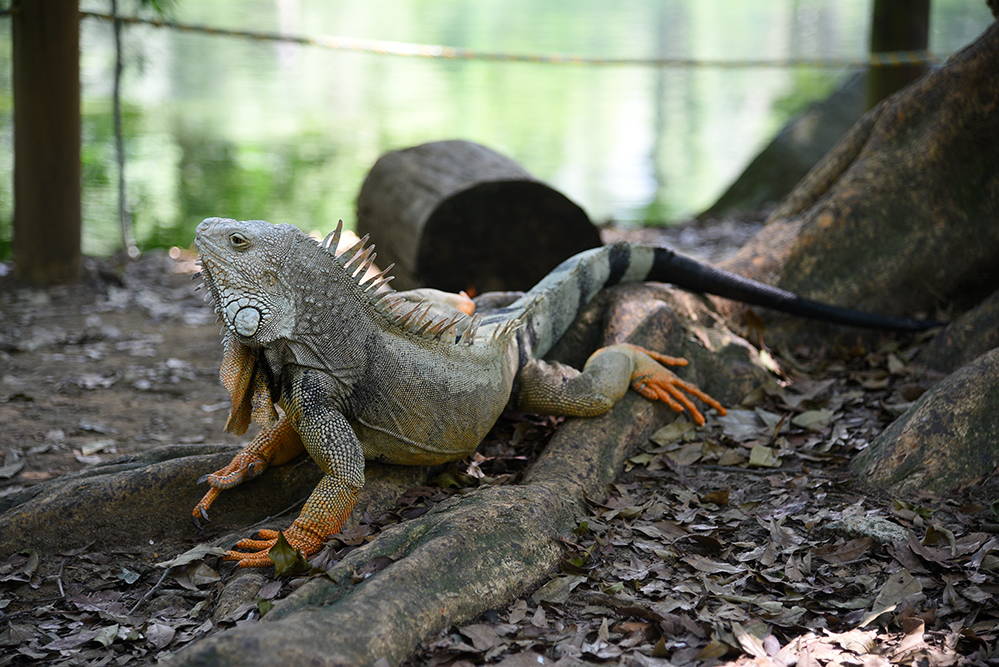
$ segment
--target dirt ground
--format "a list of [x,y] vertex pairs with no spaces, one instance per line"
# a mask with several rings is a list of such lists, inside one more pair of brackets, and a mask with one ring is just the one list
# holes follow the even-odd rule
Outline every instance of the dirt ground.
[[218,382],[219,336],[214,314],[195,292],[190,271],[194,264],[173,261],[163,253],[149,253],[138,264],[90,264],[84,283],[44,290],[7,288],[0,282],[0,424],[0,442],[9,452],[21,450],[23,469],[0,480],[0,493],[19,485],[31,484],[120,455],[133,453],[164,444],[240,440],[223,433],[229,397]]
[[[783,367],[797,366],[796,382],[718,420],[697,437],[683,427],[664,433],[632,460],[606,501],[581,518],[576,545],[549,586],[464,628],[452,628],[420,647],[408,665],[718,664],[727,661],[773,665],[887,664],[994,664],[999,654],[999,558],[986,487],[972,488],[953,498],[886,499],[868,496],[853,487],[845,464],[935,379],[906,366],[914,347],[889,341],[878,350],[855,350],[851,359],[833,358],[824,350],[800,350]],[[18,287],[8,274],[0,279],[0,498],[71,471],[164,445],[247,442],[222,431],[230,403],[217,377],[221,351],[215,315],[195,290],[193,257],[188,253],[150,252],[136,262],[90,261],[80,285],[40,290]],[[302,578],[275,577],[272,571],[252,574],[250,594],[231,600],[236,572],[208,557],[166,570],[154,565],[196,545],[180,541],[107,553],[82,549],[58,555],[0,554],[0,664],[147,664],[202,636],[236,624],[256,622],[271,603],[300,584]],[[554,421],[504,422],[475,460],[465,462],[457,486],[516,481],[518,461],[543,445]],[[406,495],[392,518],[377,518],[335,541],[327,563],[375,535],[383,521],[399,521],[454,491],[424,486]],[[743,225],[724,234],[696,229],[671,232],[666,243],[723,253],[756,227]],[[877,538],[886,523],[902,537]]]

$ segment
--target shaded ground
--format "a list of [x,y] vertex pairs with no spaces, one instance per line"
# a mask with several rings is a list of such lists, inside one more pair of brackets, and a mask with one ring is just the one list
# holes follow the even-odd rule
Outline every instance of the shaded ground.
[[[731,660],[764,664],[984,664],[997,658],[999,545],[987,506],[995,496],[984,484],[947,499],[870,497],[854,488],[844,464],[935,380],[906,364],[916,348],[887,341],[878,349],[788,351],[780,366],[796,377],[698,431],[676,421],[634,458],[606,502],[580,517],[576,540],[567,542],[562,572],[536,594],[422,645],[410,665],[709,664]],[[229,401],[216,376],[221,353],[215,316],[194,292],[189,263],[150,253],[136,264],[91,266],[84,285],[44,291],[14,289],[8,276],[0,280],[0,496],[109,458],[171,444],[247,441],[222,433]],[[300,585],[304,578],[275,578],[272,571],[239,572],[203,555],[169,569],[155,566],[194,547],[197,540],[178,535],[177,540],[98,551],[86,548],[63,554],[0,554],[0,664],[147,664],[202,635],[258,619],[275,599]],[[526,459],[542,446],[557,421],[516,416],[503,420],[475,457],[437,479],[438,486],[413,489],[385,516],[368,517],[319,556],[318,565],[339,557],[387,524],[417,515],[449,494],[484,484],[515,483]],[[691,227],[659,240],[683,251],[696,245],[715,260],[754,228],[739,224],[726,229]],[[612,233],[649,240],[652,232]]]
[[18,451],[23,467],[11,476],[13,460],[6,462],[0,493],[90,465],[95,462],[165,444],[216,441],[241,442],[221,432],[228,411],[228,396],[218,381],[219,336],[214,314],[195,292],[191,278],[192,262],[176,262],[162,253],[151,253],[136,264],[90,264],[84,284],[46,290],[12,289],[10,277],[0,279],[0,443],[7,448],[7,457]]

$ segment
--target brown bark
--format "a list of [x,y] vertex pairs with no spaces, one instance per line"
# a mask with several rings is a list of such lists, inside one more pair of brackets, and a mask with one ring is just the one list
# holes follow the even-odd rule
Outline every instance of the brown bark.
[[[910,51],[927,49],[930,17],[930,0],[875,0],[872,17],[871,40],[871,52]],[[867,109],[873,108],[877,103],[924,75],[928,69],[926,63],[896,66],[884,65],[871,65],[867,82]]]
[[579,252],[600,245],[599,234],[582,209],[561,194],[534,178],[519,164],[483,146],[465,141],[440,141],[384,154],[374,165],[361,188],[357,203],[357,232],[370,235],[377,248],[381,266],[394,263],[395,289],[407,289],[426,286],[451,291],[474,289],[478,292],[529,289],[563,260]]
[[[777,208],[767,226],[724,267],[818,300],[891,315],[933,315],[938,307],[950,312],[973,308],[942,331],[917,359],[923,364],[947,372],[958,370],[920,400],[877,439],[855,466],[862,482],[894,494],[920,491],[950,492],[990,474],[999,464],[995,397],[997,388],[996,332],[999,328],[999,273],[994,269],[999,252],[999,63],[999,25],[993,24],[979,39],[936,70],[887,99],[863,117]],[[771,342],[828,342],[836,335],[851,342],[862,333],[768,314],[766,338]],[[721,304],[731,317],[743,311],[738,304]]]
[[[47,554],[95,544],[97,548],[116,548],[124,544],[144,549],[151,540],[159,545],[204,539],[194,523],[191,511],[207,490],[196,482],[203,475],[227,465],[240,448],[231,446],[193,445],[171,445],[136,456],[124,457],[0,498],[0,558],[25,548],[36,548]],[[278,515],[292,508],[311,492],[323,474],[307,456],[290,463],[267,470],[263,476],[223,493],[212,507],[208,528],[212,536],[232,533],[221,541],[229,544],[246,535],[248,527],[266,517]],[[366,485],[355,514],[393,506],[400,492],[425,482],[426,469],[373,464],[366,467]],[[280,528],[288,523],[280,518],[272,523]],[[158,556],[167,558],[160,547]]]
[[[885,101],[866,115],[778,207],[765,228],[723,267],[822,301],[892,315],[933,314],[939,304],[961,309],[970,307],[999,287],[999,273],[994,270],[999,243],[999,105],[999,27],[994,23],[979,39],[942,66]],[[769,340],[802,340],[831,329],[776,316],[768,317]],[[734,317],[743,309],[731,303],[722,306]]]
[[14,119],[14,192],[13,243],[16,278],[39,285],[77,280],[81,269],[81,202],[79,36],[78,0],[20,0],[12,8]]
[[952,322],[931,341],[919,354],[916,359],[919,364],[938,371],[950,373],[992,349],[999,348],[999,290],[973,308],[964,313]]

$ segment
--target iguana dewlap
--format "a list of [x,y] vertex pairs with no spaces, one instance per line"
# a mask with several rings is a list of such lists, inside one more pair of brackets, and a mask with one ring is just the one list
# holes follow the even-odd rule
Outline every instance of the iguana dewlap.
[[[582,371],[540,359],[563,334],[585,304],[603,288],[621,282],[658,280],[812,317],[889,328],[920,328],[920,322],[888,319],[826,306],[698,263],[661,248],[621,243],[588,251],[568,259],[519,300],[484,317],[467,315],[467,299],[437,292],[403,293],[377,291],[388,279],[385,271],[361,282],[375,255],[363,241],[337,256],[335,250],[340,228],[319,244],[292,225],[210,218],[198,225],[196,243],[201,256],[203,275],[224,326],[225,354],[220,375],[233,400],[227,430],[241,435],[252,419],[264,427],[229,466],[205,477],[212,487],[193,512],[202,518],[219,493],[307,451],[325,474],[285,536],[291,545],[310,556],[346,522],[364,482],[364,459],[424,466],[459,459],[473,451],[506,407],[542,414],[591,417],[606,412],[632,387],[651,400],[662,400],[702,424],[705,420],[685,391],[724,415],[721,405],[662,366],[687,362],[623,343],[600,349],[590,357]],[[277,541],[277,531],[260,531],[260,540],[243,540],[225,557],[246,566],[269,565],[268,549]]]

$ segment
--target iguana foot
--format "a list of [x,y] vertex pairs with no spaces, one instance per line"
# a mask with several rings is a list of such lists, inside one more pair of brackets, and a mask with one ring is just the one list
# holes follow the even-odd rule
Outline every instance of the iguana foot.
[[635,368],[631,380],[631,385],[634,390],[649,400],[661,400],[678,413],[686,408],[696,423],[703,426],[705,418],[690,399],[683,392],[690,394],[716,410],[719,415],[727,414],[725,408],[717,401],[702,391],[695,384],[682,380],[663,365],[679,366],[688,365],[686,359],[666,355],[630,344],[622,344],[634,354]]
[[204,475],[197,481],[198,485],[207,481],[213,488],[224,490],[232,488],[243,482],[254,478],[262,474],[267,467],[267,462],[257,454],[244,451],[235,456],[233,460],[225,467],[215,472]]
[[[270,566],[273,562],[268,554],[270,550],[277,542],[280,531],[266,529],[258,531],[258,539],[243,539],[235,545],[235,549],[256,550],[248,552],[230,550],[223,556],[223,560],[230,561],[238,561],[239,567],[259,567]],[[291,547],[301,552],[306,558],[322,549],[325,539],[325,535],[320,536],[321,532],[325,530],[324,526],[310,527],[311,523],[301,517],[287,530],[283,531],[286,540]]]
[[257,454],[244,452],[240,453],[225,467],[213,473],[207,474],[198,479],[197,484],[208,482],[211,487],[207,493],[192,511],[196,525],[199,517],[205,521],[209,521],[207,511],[218,496],[222,490],[230,489],[247,480],[252,479],[262,474],[267,467],[267,463]]
[[211,488],[194,508],[192,514],[197,526],[199,518],[208,521],[208,510],[221,492],[261,475],[271,465],[279,465],[287,462],[305,450],[300,438],[286,417],[281,417],[279,421],[263,428],[253,440],[222,469],[199,478],[198,483],[208,482]]

